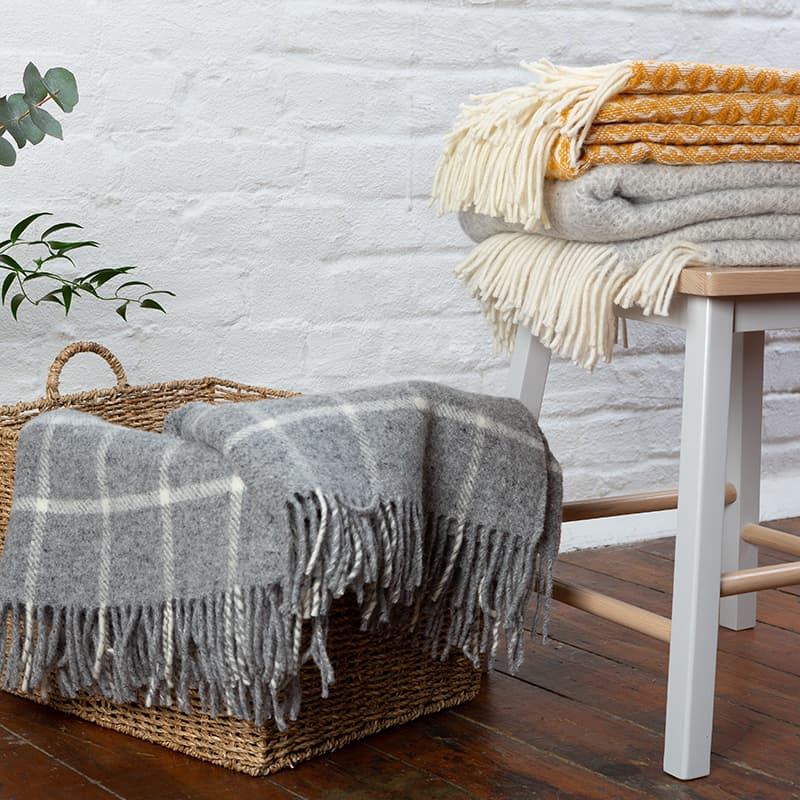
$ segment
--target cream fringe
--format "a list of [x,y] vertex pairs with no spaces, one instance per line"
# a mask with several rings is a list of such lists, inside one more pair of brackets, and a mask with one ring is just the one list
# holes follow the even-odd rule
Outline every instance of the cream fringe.
[[531,64],[521,64],[540,78],[537,83],[509,88],[495,93],[472,96],[473,105],[463,105],[437,166],[433,186],[433,199],[438,201],[438,212],[465,210],[473,205],[476,212],[502,218],[507,222],[523,224],[527,232],[549,224],[543,202],[543,187],[550,156],[559,136],[563,134],[571,140],[570,158],[572,166],[577,166],[584,140],[595,117],[606,100],[623,89],[631,75],[631,61],[589,68],[559,68],[544,59]]
[[523,233],[502,233],[490,237],[475,247],[469,257],[456,268],[456,275],[464,281],[473,297],[477,298],[493,328],[497,348],[512,352],[518,323],[524,324],[554,353],[568,357],[578,365],[591,370],[601,358],[610,361],[617,330],[614,304],[627,308],[637,305],[646,314],[666,315],[681,270],[689,263],[703,263],[706,259],[705,252],[696,245],[682,242],[671,245],[636,267],[623,263],[614,245],[576,242]]

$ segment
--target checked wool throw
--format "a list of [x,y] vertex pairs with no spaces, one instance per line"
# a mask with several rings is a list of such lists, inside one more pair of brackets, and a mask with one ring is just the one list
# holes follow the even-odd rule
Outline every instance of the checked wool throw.
[[459,211],[463,228],[480,244],[457,270],[491,322],[497,347],[511,349],[520,321],[554,351],[591,370],[600,359],[610,360],[616,334],[615,306],[641,308],[644,313],[666,314],[681,270],[690,265],[751,266],[800,264],[800,222],[796,200],[800,157],[800,72],[758,67],[643,61],[627,61],[589,68],[564,68],[543,60],[525,67],[538,76],[536,82],[474,97],[462,110],[446,142],[434,176],[433,197],[440,211]]
[[123,428],[75,411],[57,410],[38,416],[23,428],[19,441],[14,499],[6,543],[0,562],[0,620],[12,635],[0,638],[0,672],[4,687],[46,695],[53,687],[69,698],[82,691],[118,702],[138,701],[190,710],[188,693],[196,691],[206,712],[262,722],[272,717],[281,728],[300,711],[299,668],[311,658],[319,670],[324,696],[335,676],[325,647],[332,601],[351,591],[359,601],[364,629],[397,626],[412,630],[434,657],[460,648],[477,666],[492,658],[504,636],[511,666],[521,663],[523,624],[532,595],[538,593],[537,611],[546,619],[560,534],[561,472],[532,416],[518,401],[472,394],[429,383],[413,382],[351,392],[220,406],[192,403],[168,415],[163,435]]

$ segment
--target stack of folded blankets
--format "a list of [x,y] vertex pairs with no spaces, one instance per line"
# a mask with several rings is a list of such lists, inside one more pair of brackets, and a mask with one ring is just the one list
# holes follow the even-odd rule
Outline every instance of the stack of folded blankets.
[[471,98],[474,105],[464,106],[438,164],[433,193],[441,211],[460,211],[462,228],[479,244],[457,270],[493,325],[496,344],[512,349],[518,323],[526,324],[549,348],[588,368],[611,356],[617,329],[613,306],[640,307],[645,314],[666,314],[681,271],[686,265],[751,266],[800,264],[800,72],[756,67],[629,61],[591,68],[564,68],[542,61],[524,66],[538,76],[537,82]]

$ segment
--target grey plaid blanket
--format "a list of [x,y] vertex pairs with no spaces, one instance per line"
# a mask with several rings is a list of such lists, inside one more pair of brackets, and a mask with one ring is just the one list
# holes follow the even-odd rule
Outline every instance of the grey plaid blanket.
[[458,647],[476,663],[492,656],[504,634],[512,666],[522,661],[522,623],[535,586],[546,618],[553,563],[560,539],[561,472],[533,418],[518,401],[470,394],[429,383],[414,382],[352,392],[221,406],[191,404],[169,415],[163,435],[122,428],[74,411],[60,410],[41,415],[23,428],[19,444],[15,492],[6,545],[0,561],[0,617],[13,631],[8,646],[0,636],[3,687],[73,696],[81,690],[120,702],[137,700],[189,709],[189,692],[196,689],[207,712],[261,721],[272,716],[281,727],[300,710],[299,668],[311,658],[319,669],[324,694],[334,675],[325,646],[331,603],[348,591],[357,594],[365,630],[393,624],[412,628],[436,656]]

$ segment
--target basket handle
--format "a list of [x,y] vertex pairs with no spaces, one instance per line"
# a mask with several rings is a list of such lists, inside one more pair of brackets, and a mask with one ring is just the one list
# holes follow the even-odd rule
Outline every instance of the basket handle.
[[73,343],[64,348],[56,357],[48,372],[46,387],[46,398],[49,403],[57,404],[60,400],[59,384],[62,371],[67,362],[76,354],[90,352],[97,354],[107,362],[117,379],[117,388],[123,388],[128,386],[126,374],[121,364],[114,354],[107,348],[97,343],[88,341],[82,341]]

